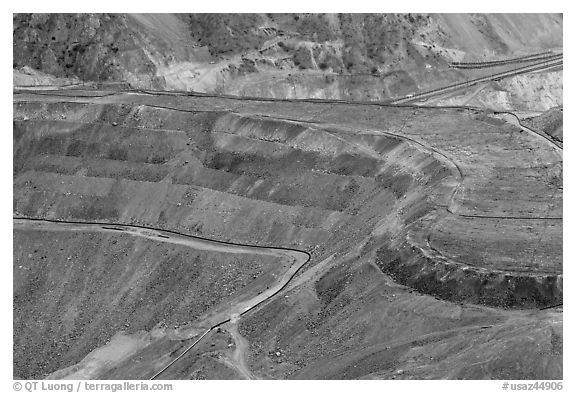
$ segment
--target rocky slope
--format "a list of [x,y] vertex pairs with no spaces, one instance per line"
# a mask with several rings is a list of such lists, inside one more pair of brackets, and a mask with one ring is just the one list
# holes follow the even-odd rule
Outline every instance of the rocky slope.
[[[56,92],[17,92],[14,104],[14,215],[24,217],[139,224],[241,243],[293,247],[311,252],[312,259],[282,294],[241,318],[236,327],[222,326],[222,332],[214,331],[163,378],[199,378],[238,377],[234,342],[243,343],[245,364],[255,375],[265,378],[390,378],[394,377],[467,378],[561,378],[561,312],[537,309],[562,303],[562,154],[550,141],[474,110],[274,101],[124,93],[115,91],[71,90]],[[93,377],[108,378],[148,378],[184,349],[186,343],[167,335],[157,337],[153,320],[127,338],[103,331],[97,343],[119,340],[135,350],[117,358],[115,366]],[[82,367],[68,352],[56,352],[59,367]],[[85,347],[81,355],[103,358],[112,347]],[[26,260],[31,242],[16,239],[17,260]],[[44,277],[42,266],[31,259],[32,276]],[[497,348],[520,348],[514,360]],[[44,306],[33,299],[28,305],[33,314]],[[59,331],[47,330],[51,340],[61,340]],[[135,261],[127,259],[118,262],[130,268]],[[96,291],[94,301],[111,294]],[[37,373],[22,366],[22,376]],[[174,262],[162,257],[166,269]],[[184,276],[193,266],[181,266]],[[107,261],[97,258],[94,268]],[[249,341],[233,340],[239,334]],[[211,301],[225,298],[215,293]],[[138,291],[150,291],[138,284]]]
[[563,107],[555,107],[537,116],[531,116],[522,120],[528,126],[542,131],[554,138],[560,141],[563,141]]
[[316,97],[379,100],[437,87],[466,79],[466,73],[447,67],[451,61],[485,61],[562,48],[562,16],[553,14],[498,14],[494,15],[472,14],[215,14],[204,15],[138,14],[123,15],[69,14],[35,15],[19,14],[14,16],[14,67],[28,66],[56,76],[73,76],[90,81],[126,81],[135,87],[189,90],[271,97]]
[[[14,85],[65,85],[58,91],[26,87],[13,93],[13,212],[15,217],[141,225],[229,242],[301,249],[312,257],[279,295],[212,331],[160,378],[171,379],[236,379],[240,378],[309,379],[399,379],[422,378],[562,379],[562,298],[563,166],[562,149],[541,135],[489,114],[494,110],[521,110],[525,125],[562,139],[562,109],[552,108],[562,105],[562,68],[510,77],[428,100],[425,105],[470,105],[491,110],[190,96],[176,93],[121,91],[131,88],[179,90],[279,98],[312,97],[378,101],[491,74],[492,69],[450,69],[450,61],[486,61],[562,49],[562,15],[545,14],[422,14],[190,14],[16,14],[13,18]],[[170,245],[116,233],[62,232],[20,227],[14,231],[14,349],[16,378],[149,379],[204,333],[209,316],[245,296],[266,291],[286,268],[273,258],[250,254],[241,256]]]
[[79,233],[53,232],[24,227],[14,230],[14,329],[16,333],[14,339],[15,378],[40,379],[61,368],[78,363],[91,351],[108,343],[113,336],[119,334],[137,338],[140,332],[156,330],[156,337],[164,337],[166,328],[172,329],[199,317],[208,310],[240,294],[245,287],[265,278],[279,262],[274,257],[250,256],[192,250],[186,247],[142,240],[126,235],[103,235],[96,233]]

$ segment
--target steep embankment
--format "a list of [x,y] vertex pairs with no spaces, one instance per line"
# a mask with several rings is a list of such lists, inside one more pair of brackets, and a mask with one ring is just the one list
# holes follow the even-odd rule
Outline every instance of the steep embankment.
[[[385,136],[369,136],[369,142],[377,142],[378,152],[349,141],[349,136],[315,129],[305,125],[224,111],[203,111],[181,112],[140,105],[118,105],[52,104],[48,105],[24,104],[19,111],[29,120],[16,123],[15,168],[20,175],[16,178],[18,193],[16,211],[29,215],[75,219],[106,219],[128,223],[133,222],[172,228],[225,239],[233,239],[259,244],[297,245],[308,249],[322,244],[349,244],[369,230],[365,221],[375,223],[392,210],[395,202],[405,194],[413,182],[407,174],[403,174],[397,162],[382,160],[385,154],[396,157],[413,150],[403,141]],[[434,159],[416,151],[405,158],[407,171],[414,170],[407,165],[434,165]],[[51,197],[40,197],[48,191]],[[390,182],[398,176],[398,183]],[[425,186],[427,177],[420,181]]]
[[550,109],[538,116],[524,118],[522,122],[531,128],[533,128],[545,133],[556,140],[563,141],[563,108],[561,106]]
[[[240,115],[223,111],[176,111],[145,105],[129,106],[119,104],[97,106],[80,104],[49,104],[47,111],[52,117],[65,116],[67,121],[29,119],[17,124],[15,155],[18,191],[16,211],[29,215],[75,219],[108,219],[167,227],[251,243],[277,243],[288,246],[296,245],[309,249],[320,248],[321,256],[335,250],[343,250],[366,236],[388,216],[401,212],[394,228],[377,230],[380,242],[387,238],[393,250],[400,250],[402,242],[414,240],[430,254],[426,229],[445,214],[434,205],[445,206],[458,222],[480,216],[484,221],[516,219],[561,219],[561,193],[554,189],[559,180],[557,159],[554,152],[545,150],[537,168],[510,157],[505,150],[490,152],[493,162],[487,168],[478,167],[480,157],[466,152],[455,153],[459,163],[434,148],[415,144],[408,139],[373,132],[358,137],[336,124],[293,123],[247,114]],[[441,126],[454,122],[454,132],[467,121],[450,113],[438,113],[426,124]],[[432,146],[457,135],[447,131],[443,137],[432,131],[418,130],[418,137]],[[491,133],[490,126],[477,122],[479,140],[490,145],[503,139]],[[510,132],[510,143],[519,142],[534,149],[540,142]],[[407,111],[414,118],[402,132],[407,133],[426,117],[424,108],[421,113]],[[517,177],[516,189],[525,191],[520,205],[517,194],[506,191]],[[536,191],[540,196],[552,191],[552,199],[540,201],[531,197]],[[529,179],[540,170],[551,183]],[[25,109],[41,117],[44,110],[26,104]],[[419,231],[419,238],[403,232],[412,225]],[[91,121],[73,121],[86,113],[97,117]],[[523,231],[508,242],[525,243]],[[543,250],[537,244],[527,251],[535,256]],[[43,195],[49,190],[52,195],[48,206]],[[506,235],[505,226],[497,225],[499,235]],[[70,191],[86,188],[89,196]],[[482,173],[491,173],[490,181],[481,180]],[[516,260],[519,256],[507,253],[505,258]],[[338,118],[346,116],[346,109],[341,109]],[[422,254],[411,244],[411,253]],[[38,179],[34,173],[49,172]],[[134,145],[141,146],[137,151],[128,147]],[[547,224],[537,230],[547,232]],[[519,173],[510,179],[509,173]],[[496,127],[505,128],[501,121]]]
[[[375,159],[362,156],[340,139],[326,135],[324,142],[303,126],[262,119],[245,118],[224,112],[178,112],[143,106],[67,104],[30,104],[18,106],[20,121],[15,124],[15,215],[65,220],[103,221],[146,224],[222,239],[273,245],[295,245],[309,249],[330,243],[330,239],[340,239],[339,248],[359,237],[352,232],[368,231],[358,219],[350,220],[354,223],[345,233],[349,205],[360,206],[353,198],[365,194],[365,199],[380,188],[368,175],[374,174],[378,164]],[[22,376],[36,376],[49,356],[60,357],[41,372],[48,372],[76,363],[89,351],[100,346],[118,331],[113,324],[104,332],[94,325],[100,334],[91,341],[83,334],[63,339],[58,329],[44,332],[63,343],[38,359],[38,364],[24,369],[26,351],[34,350],[40,344],[32,340],[18,357],[23,362],[17,367]],[[187,289],[154,287],[165,290],[170,302],[178,304],[179,293],[188,293]],[[200,293],[183,299],[206,298],[223,301],[228,297],[200,289]],[[146,337],[137,341],[136,349],[159,344],[156,340]],[[144,327],[131,323],[135,328],[127,333],[134,335],[157,326],[154,321]],[[89,264],[96,264],[80,247],[75,243],[70,246]],[[129,304],[117,311],[121,315],[138,313]],[[222,283],[203,277],[204,285],[222,287]],[[375,202],[394,198],[392,192],[383,192]],[[31,315],[18,306],[17,311],[23,322]],[[76,340],[97,344],[75,347]],[[144,249],[141,256],[152,259],[156,256]],[[107,304],[109,299],[97,296],[97,304]],[[72,327],[82,326],[82,321],[73,318]],[[138,377],[145,375],[155,368],[149,365]],[[158,257],[170,269],[172,260]],[[61,290],[71,295],[77,292],[73,287]],[[32,246],[31,242],[16,238],[15,242]],[[101,263],[112,263],[109,257],[101,256]],[[194,322],[198,317],[189,312],[187,318]],[[132,258],[121,262],[127,266],[134,264]],[[202,261],[209,266],[211,259],[204,255]],[[57,313],[55,308],[47,308],[46,313]],[[139,282],[136,290],[147,292]],[[161,269],[151,267],[152,274],[157,274]],[[124,255],[134,255],[129,246]],[[24,342],[29,336],[21,336],[17,342]],[[70,307],[63,298],[61,308]],[[27,307],[40,306],[31,300]],[[171,316],[181,324],[182,318]],[[112,295],[120,290],[113,286]],[[50,319],[42,314],[39,320]],[[87,309],[81,301],[79,308]],[[55,289],[49,285],[44,291]],[[308,192],[315,186],[316,193]]]
[[[344,104],[255,101],[139,94],[114,94],[95,99],[77,91],[78,98],[18,93],[14,106],[14,210],[16,215],[78,220],[144,224],[219,239],[263,245],[294,247],[310,251],[313,259],[281,295],[240,319],[238,332],[250,342],[245,365],[259,377],[331,377],[316,364],[334,356],[334,369],[351,367],[355,360],[367,359],[357,371],[340,373],[343,377],[389,376],[417,359],[431,377],[475,377],[487,366],[491,376],[550,378],[560,376],[558,314],[491,309],[467,303],[529,309],[562,302],[561,265],[561,155],[547,140],[476,112],[451,109],[407,108]],[[214,331],[163,377],[215,377],[229,369],[221,355],[238,362],[235,352],[223,345],[234,336]],[[152,345],[101,377],[146,377],[163,367],[172,357],[166,340]],[[492,349],[505,345],[532,348],[533,342],[538,342],[538,362],[529,366],[524,362],[514,362]],[[444,343],[435,355],[460,368],[449,373],[420,358],[416,349],[431,339]],[[503,335],[510,325],[518,326],[517,336]],[[472,357],[485,361],[480,369],[474,366]],[[466,258],[465,249],[475,250],[476,258]],[[437,335],[452,328],[458,334]],[[497,327],[484,333],[486,324]],[[532,262],[520,264],[528,254]]]

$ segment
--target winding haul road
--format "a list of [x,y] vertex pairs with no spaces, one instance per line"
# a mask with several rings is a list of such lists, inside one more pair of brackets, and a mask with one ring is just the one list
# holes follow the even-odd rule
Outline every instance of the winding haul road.
[[299,270],[310,260],[310,254],[304,251],[288,248],[259,246],[220,241],[184,234],[178,232],[143,226],[122,224],[114,224],[99,222],[82,222],[62,221],[14,217],[13,222],[13,229],[30,229],[50,231],[98,232],[130,235],[157,241],[181,245],[201,250],[240,254],[256,254],[284,258],[290,261],[291,265],[275,284],[252,298],[232,304],[228,309],[211,315],[203,322],[209,324],[208,328],[190,345],[183,352],[154,374],[150,379],[155,379],[180,359],[202,340],[209,333],[214,329],[230,321],[231,325],[230,331],[237,347],[232,356],[234,364],[239,372],[248,379],[254,378],[245,363],[244,354],[248,347],[247,343],[237,331],[237,324],[240,317],[277,294],[286,287]]
[[[256,378],[250,371],[245,362],[244,354],[247,350],[248,344],[239,333],[237,325],[240,317],[279,293],[287,286],[301,269],[310,260],[311,255],[304,251],[288,248],[259,246],[219,241],[156,228],[133,225],[104,223],[100,222],[69,222],[15,217],[13,221],[14,228],[62,231],[121,233],[163,242],[182,245],[200,250],[244,254],[257,254],[285,258],[291,261],[291,265],[275,284],[263,292],[251,298],[232,305],[226,310],[210,315],[207,321],[209,326],[179,355],[154,374],[150,379],[155,379],[181,359],[207,335],[219,326],[230,323],[229,331],[237,345],[230,360],[231,366],[247,379]],[[251,97],[240,97],[190,92],[170,92],[145,90],[131,91],[142,94],[165,95],[181,94],[185,95],[265,101],[302,101],[386,106],[413,106],[409,103],[474,85],[478,83],[529,72],[544,70],[562,65],[561,54],[560,60],[546,61],[462,83],[385,102],[358,102],[343,100],[305,99],[271,99]],[[494,114],[514,123],[522,129],[545,139],[554,146],[561,157],[562,145],[548,136],[523,126],[515,114],[508,112],[499,112]],[[460,108],[474,110],[482,109],[462,106]],[[453,163],[460,173],[461,181],[463,180],[463,175],[457,165]],[[20,87],[23,93],[28,90]]]

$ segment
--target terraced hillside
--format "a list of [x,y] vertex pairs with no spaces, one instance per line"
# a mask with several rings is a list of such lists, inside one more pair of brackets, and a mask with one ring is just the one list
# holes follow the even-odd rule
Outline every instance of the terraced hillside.
[[[281,293],[240,318],[209,332],[198,345],[161,376],[165,378],[479,378],[545,379],[562,377],[562,311],[538,309],[562,303],[562,150],[548,140],[478,111],[462,109],[232,99],[174,94],[76,90],[72,91],[17,92],[14,96],[14,217],[39,218],[62,221],[134,224],[236,243],[295,248],[311,253],[311,259]],[[179,354],[185,343],[176,343],[180,329],[167,327],[156,335],[158,320],[134,323],[135,328],[124,333],[141,343],[133,351],[89,375],[94,378],[148,378]],[[106,341],[114,339],[114,327],[81,349],[65,346],[50,355],[59,358],[57,363],[28,366],[17,360],[16,374],[24,377],[74,366],[76,373],[107,351]],[[201,292],[173,303],[176,309],[193,301],[203,305],[225,302],[232,294]],[[29,233],[16,234],[17,261],[46,246],[23,240]],[[36,264],[27,265],[50,292],[61,283]],[[82,247],[69,244],[70,250],[96,266],[107,260]],[[193,329],[202,323],[196,314],[174,314],[170,318]],[[142,243],[142,258],[160,258],[162,265],[173,266],[174,261]],[[215,275],[214,256],[202,255],[202,266]],[[129,254],[119,262],[130,268],[135,245],[126,245]],[[26,304],[32,316],[42,304],[32,299]],[[140,283],[134,289],[144,294],[159,290]],[[51,340],[59,340],[63,332],[46,329]],[[76,327],[82,321],[69,315],[69,325]],[[250,271],[242,283],[251,290]],[[102,301],[107,298],[96,289],[93,296]],[[95,243],[112,241],[109,234]],[[65,298],[61,309],[71,308]],[[70,375],[61,371],[52,376]]]

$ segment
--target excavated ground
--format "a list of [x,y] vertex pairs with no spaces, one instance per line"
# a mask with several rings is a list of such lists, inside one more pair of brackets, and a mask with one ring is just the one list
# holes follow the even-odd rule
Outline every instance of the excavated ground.
[[[87,353],[108,343],[114,334],[133,335],[156,328],[158,337],[164,337],[167,329],[183,327],[193,321],[193,327],[199,328],[210,312],[233,302],[235,298],[247,297],[253,291],[266,289],[286,267],[286,263],[279,258],[269,255],[242,254],[197,250],[184,246],[137,238],[124,234],[78,233],[56,232],[21,224],[14,230],[14,328],[15,332],[14,343],[15,374],[20,378],[40,378],[61,368],[80,362]],[[142,346],[147,339],[140,337],[128,346]],[[110,356],[120,356],[121,350]]]
[[[212,332],[163,378],[236,378],[244,374],[234,347],[224,347],[218,334],[242,335],[250,344],[244,362],[255,375],[265,378],[561,378],[562,312],[536,309],[562,303],[562,151],[545,139],[479,113],[467,110],[319,103],[275,102],[95,91],[20,93],[14,95],[14,214],[18,217],[138,224],[226,241],[280,247],[291,247],[309,251],[313,257],[285,292],[240,319],[238,332],[223,325],[222,333]],[[144,378],[160,368],[159,353],[167,360],[183,346],[166,338],[152,339],[148,346],[100,377]],[[64,352],[55,369],[70,366],[79,360]],[[22,233],[16,235],[15,250],[28,252]],[[222,301],[221,294],[199,293],[203,301]],[[51,342],[61,335],[47,329]],[[33,313],[43,305],[31,301]],[[72,247],[80,251],[88,239]],[[21,369],[21,375],[32,375],[33,371]],[[201,263],[212,266],[208,255]],[[140,328],[150,333],[151,324]]]

